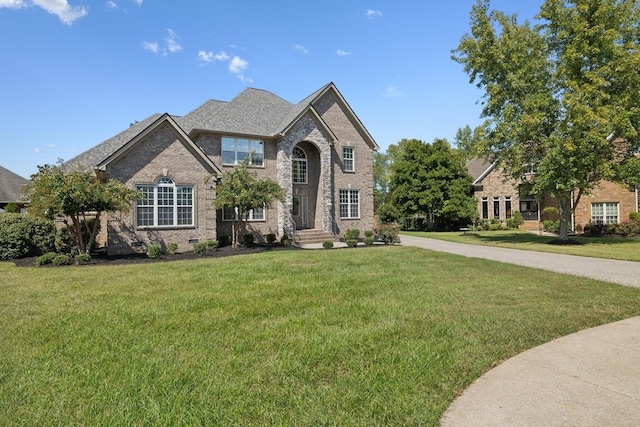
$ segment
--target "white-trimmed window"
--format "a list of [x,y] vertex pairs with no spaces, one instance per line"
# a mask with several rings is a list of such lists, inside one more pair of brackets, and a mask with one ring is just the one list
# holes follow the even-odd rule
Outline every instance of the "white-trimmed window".
[[[264,207],[259,207],[261,208],[256,208],[249,211],[248,221],[265,221],[265,211]],[[238,219],[238,211],[237,207],[235,208],[222,208],[222,217],[223,221],[232,221]]]
[[355,170],[355,163],[354,148],[352,147],[343,147],[343,171],[348,172],[354,172]]
[[249,164],[253,166],[264,166],[264,146],[263,141],[240,138],[226,137],[222,137],[222,161],[223,165],[236,165],[242,163],[245,159],[249,159]]
[[591,223],[615,224],[619,222],[619,203],[591,203]]
[[359,190],[341,189],[339,192],[339,208],[340,218],[359,218]]
[[306,153],[301,148],[296,146],[293,150],[292,155],[292,180],[294,184],[306,184],[308,179],[308,170],[307,165],[308,165]]
[[500,218],[500,198],[498,197],[493,197],[493,210],[494,218]]
[[162,227],[191,226],[194,224],[193,193],[193,186],[177,186],[171,178],[167,177],[162,177],[153,185],[137,185],[135,189],[142,193],[143,198],[137,201],[136,206],[136,226],[141,227]]

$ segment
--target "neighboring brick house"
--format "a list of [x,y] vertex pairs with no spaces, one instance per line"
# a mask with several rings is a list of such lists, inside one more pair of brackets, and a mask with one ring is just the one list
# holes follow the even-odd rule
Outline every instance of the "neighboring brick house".
[[249,157],[252,171],[276,181],[286,190],[286,203],[277,203],[269,209],[257,209],[251,212],[248,228],[260,242],[268,232],[281,237],[285,231],[290,235],[306,229],[323,231],[325,236],[342,235],[347,228],[372,229],[374,224],[372,153],[379,147],[332,82],[295,105],[267,91],[249,88],[229,102],[210,100],[183,117],[155,114],[65,163],[67,168],[94,169],[101,179],[115,178],[145,194],[145,199],[137,202],[131,211],[110,216],[105,229],[108,253],[142,252],[150,244],[178,243],[180,251],[191,249],[194,242],[230,236],[233,209],[217,210],[213,207],[216,191],[216,179],[205,182],[212,174],[218,177],[244,159]]
[[[503,221],[511,217],[514,210],[519,210],[522,214],[525,221],[523,228],[537,230],[541,228],[541,222],[544,218],[542,212],[545,207],[552,207],[556,206],[554,199],[547,196],[539,203],[534,198],[521,193],[519,183],[508,175],[494,163],[490,163],[476,157],[467,163],[467,168],[473,179],[474,193],[478,201],[478,211],[480,218],[490,219],[497,218]],[[629,218],[629,212],[637,212],[640,207],[638,201],[638,189],[629,189],[614,183],[603,181],[588,195],[583,195],[576,208],[572,220],[571,229],[577,232],[582,232],[585,225],[592,222],[617,223]]]
[[24,211],[25,207],[25,203],[21,199],[21,188],[30,182],[28,180],[20,176],[1,166],[0,167],[0,212],[3,212],[6,205],[11,202],[16,203],[21,211]]

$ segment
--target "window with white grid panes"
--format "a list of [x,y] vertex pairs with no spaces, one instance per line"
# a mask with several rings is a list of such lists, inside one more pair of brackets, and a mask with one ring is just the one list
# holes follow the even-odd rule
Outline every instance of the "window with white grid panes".
[[173,180],[168,177],[163,177],[158,180],[155,185],[137,185],[135,189],[142,193],[143,198],[137,201],[136,206],[136,226],[141,227],[158,227],[191,226],[194,224],[193,193],[193,187],[189,186],[176,186]]

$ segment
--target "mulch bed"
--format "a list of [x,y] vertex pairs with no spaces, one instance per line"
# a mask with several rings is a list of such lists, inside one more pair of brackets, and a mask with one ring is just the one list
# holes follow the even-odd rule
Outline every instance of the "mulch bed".
[[[123,265],[141,263],[147,263],[183,260],[190,260],[207,258],[219,258],[223,257],[256,253],[282,251],[300,250],[300,248],[293,246],[287,246],[275,244],[257,244],[249,246],[240,246],[236,248],[229,246],[220,247],[215,251],[200,255],[193,252],[187,252],[170,255],[163,254],[158,258],[154,259],[150,258],[145,254],[136,254],[109,256],[104,253],[93,253],[91,260],[87,265]],[[32,267],[36,266],[36,257],[28,257],[24,258],[11,260],[17,267]],[[59,267],[51,263],[42,266],[43,268],[48,267]]]

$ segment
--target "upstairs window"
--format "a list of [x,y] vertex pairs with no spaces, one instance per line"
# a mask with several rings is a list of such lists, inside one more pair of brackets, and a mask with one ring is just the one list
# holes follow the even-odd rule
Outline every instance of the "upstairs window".
[[161,227],[192,226],[194,222],[193,195],[193,186],[177,186],[171,178],[163,177],[158,180],[155,185],[137,185],[135,189],[142,193],[143,198],[137,201],[136,206],[136,226],[141,227]]
[[306,184],[308,179],[307,157],[305,152],[300,148],[296,146],[293,150],[292,155],[292,180],[294,184]]
[[355,170],[354,148],[352,147],[343,147],[343,171],[348,172],[354,172]]
[[222,137],[222,161],[223,165],[237,165],[247,159],[249,160],[249,165],[256,166],[264,166],[264,141],[229,137]]

